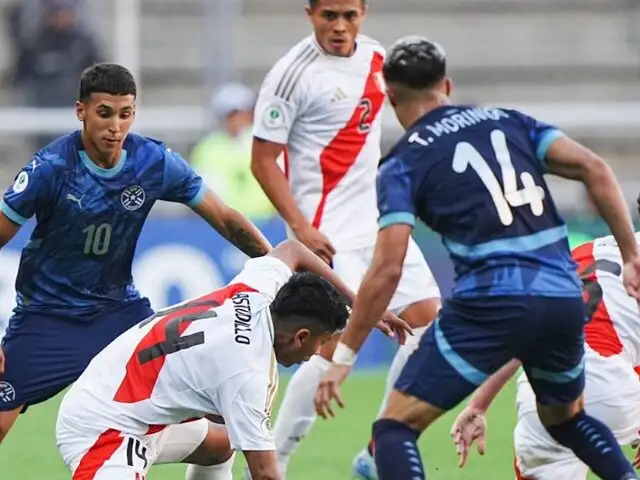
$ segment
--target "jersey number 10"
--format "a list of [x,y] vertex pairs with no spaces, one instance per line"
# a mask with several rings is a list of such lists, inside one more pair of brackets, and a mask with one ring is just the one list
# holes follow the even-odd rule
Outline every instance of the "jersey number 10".
[[106,254],[110,245],[112,227],[109,223],[103,223],[99,225],[91,224],[82,231],[86,236],[84,248],[84,255],[93,255],[100,256]]
[[514,219],[512,208],[529,205],[534,216],[541,216],[544,210],[543,201],[545,193],[542,187],[536,185],[533,176],[528,172],[522,172],[519,177],[524,188],[518,190],[516,172],[508,148],[504,132],[500,130],[495,130],[490,133],[491,142],[495,156],[501,168],[502,180],[502,186],[489,166],[487,160],[483,158],[476,148],[468,142],[461,142],[456,145],[453,158],[453,170],[458,173],[464,173],[469,166],[474,170],[487,189],[493,201],[502,224],[508,226],[512,224]]

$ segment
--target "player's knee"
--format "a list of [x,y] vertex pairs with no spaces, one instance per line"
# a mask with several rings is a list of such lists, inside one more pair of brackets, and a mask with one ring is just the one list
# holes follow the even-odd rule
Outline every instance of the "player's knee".
[[400,317],[408,323],[413,328],[418,328],[427,326],[435,319],[441,307],[441,300],[438,298],[430,298],[412,304],[402,311]]
[[389,397],[385,410],[380,419],[394,420],[403,424],[415,431],[422,432],[427,429],[429,425],[442,415],[444,411],[432,405],[417,398],[398,391],[394,390]]
[[192,464],[202,466],[209,466],[218,465],[227,462],[232,456],[234,451],[231,447],[226,428],[210,426],[206,436],[202,443],[198,446],[194,452],[184,459],[183,463]]
[[537,410],[540,421],[545,428],[564,423],[577,415],[584,409],[584,405],[583,396],[580,396],[579,398],[567,404],[555,405],[547,405],[537,404]]

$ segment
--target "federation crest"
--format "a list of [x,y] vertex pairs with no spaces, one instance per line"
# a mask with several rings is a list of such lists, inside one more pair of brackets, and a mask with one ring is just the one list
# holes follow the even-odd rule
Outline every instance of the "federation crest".
[[16,393],[14,387],[9,383],[4,381],[0,381],[0,402],[4,403],[8,403],[14,401]]
[[137,210],[142,207],[145,201],[146,197],[145,190],[137,185],[127,187],[122,193],[121,196],[121,204],[126,210],[133,211]]

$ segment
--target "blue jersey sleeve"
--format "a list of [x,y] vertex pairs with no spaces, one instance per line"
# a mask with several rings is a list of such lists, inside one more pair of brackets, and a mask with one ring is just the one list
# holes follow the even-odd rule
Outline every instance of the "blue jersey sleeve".
[[552,125],[535,119],[520,112],[517,112],[519,116],[524,122],[528,130],[529,137],[533,145],[536,156],[544,171],[547,171],[546,159],[546,155],[551,145],[559,138],[564,137],[564,133],[558,128]]
[[385,161],[379,169],[377,180],[377,191],[379,216],[379,228],[381,229],[396,224],[407,224],[415,227],[415,201],[413,197],[413,188],[410,170],[402,159],[398,156],[394,156]]
[[185,159],[175,152],[167,148],[165,154],[164,175],[163,194],[161,199],[167,201],[186,204],[190,207],[195,207],[201,203],[204,198],[206,192],[206,188],[201,177],[193,171]]
[[18,225],[22,225],[42,208],[45,208],[52,203],[48,201],[51,195],[51,186],[53,182],[53,172],[48,163],[44,162],[38,156],[34,156],[32,160],[26,165],[22,169],[15,178],[14,183],[5,192],[2,200],[0,203],[0,209],[5,216]]

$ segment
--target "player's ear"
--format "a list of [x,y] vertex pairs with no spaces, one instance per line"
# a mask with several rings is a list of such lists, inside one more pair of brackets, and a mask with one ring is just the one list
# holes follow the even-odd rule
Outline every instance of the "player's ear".
[[299,347],[303,345],[307,342],[308,342],[311,337],[311,333],[309,329],[303,328],[302,328],[295,333],[294,338],[294,343],[296,347]]
[[396,95],[394,91],[389,87],[387,87],[387,97],[390,103],[394,108],[397,106]]
[[305,12],[306,12],[308,17],[311,18],[313,13],[311,6],[307,5],[305,7]]
[[445,83],[444,88],[445,86],[445,92],[448,97],[450,97],[452,93],[453,87],[453,83],[451,78],[450,77],[446,77],[445,79]]
[[85,122],[84,121],[86,117],[86,110],[84,104],[80,101],[76,101],[75,105],[76,115],[77,119],[81,122]]

